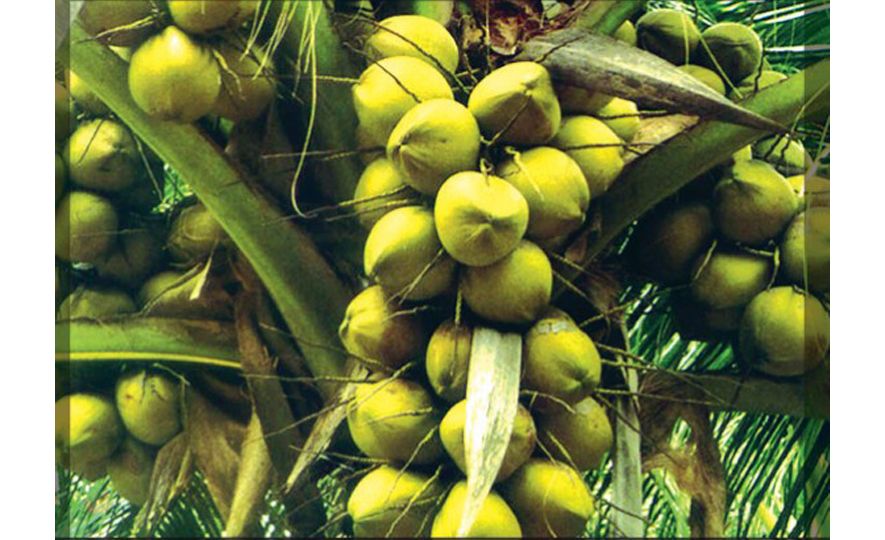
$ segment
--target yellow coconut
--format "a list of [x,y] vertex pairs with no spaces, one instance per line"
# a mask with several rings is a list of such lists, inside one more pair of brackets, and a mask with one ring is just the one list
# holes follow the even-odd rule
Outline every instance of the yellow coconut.
[[588,397],[575,404],[570,411],[567,407],[552,407],[549,411],[538,414],[537,421],[539,439],[544,448],[555,459],[571,465],[580,471],[598,468],[605,454],[613,447],[613,431],[605,409],[592,398]]
[[396,303],[387,297],[380,286],[372,286],[359,293],[349,304],[339,330],[340,339],[349,353],[367,361],[380,363],[391,368],[397,368],[409,361],[417,359],[426,339],[426,332],[422,322],[415,313],[407,309],[398,309]]
[[206,259],[216,250],[221,248],[229,242],[228,236],[219,223],[203,204],[198,203],[183,209],[172,223],[167,240],[167,249],[170,256],[173,261],[185,264],[193,264]]
[[361,225],[369,230],[383,216],[392,209],[393,205],[400,204],[413,197],[414,193],[405,183],[402,176],[393,165],[391,161],[385,157],[378,157],[367,166],[358,180],[353,197],[355,201],[364,201],[354,205],[354,210]]
[[141,159],[134,139],[128,129],[121,123],[107,119],[98,119],[80,124],[71,136],[65,148],[64,155],[69,175],[74,183],[86,189],[111,192],[119,192],[131,187],[141,170]]
[[364,269],[366,274],[382,287],[387,294],[410,300],[425,300],[442,294],[451,288],[454,282],[456,265],[455,261],[445,253],[437,235],[432,211],[422,206],[408,206],[392,210],[380,219],[371,230],[365,243],[364,256]]
[[[514,513],[505,501],[495,491],[491,491],[485,499],[477,514],[473,524],[464,536],[470,538],[522,538],[522,528]],[[463,513],[467,494],[467,481],[459,481],[451,489],[433,522],[431,537],[438,538],[452,538],[457,536]]]
[[427,17],[416,15],[398,15],[383,19],[365,43],[365,52],[369,59],[374,61],[393,56],[409,56],[421,59],[433,65],[437,65],[447,72],[454,73],[459,63],[459,51],[455,40],[442,24]]
[[98,394],[78,393],[62,397],[55,404],[55,448],[57,461],[75,472],[91,478],[103,475],[107,458],[111,456],[123,439],[125,431],[112,401]]
[[348,498],[347,511],[353,521],[354,537],[395,537],[399,538],[424,536],[428,534],[431,521],[428,516],[443,489],[439,481],[421,473],[383,465],[365,475],[356,485]]
[[64,300],[59,308],[58,319],[63,320],[83,318],[96,319],[106,318],[138,311],[133,299],[125,292],[114,288],[91,286],[80,286]]
[[544,66],[533,62],[513,62],[493,71],[475,86],[468,99],[468,108],[476,118],[484,136],[489,139],[496,139],[505,143],[524,145],[544,144],[552,138],[559,129],[561,121],[561,111],[550,75]]
[[456,260],[469,266],[486,266],[500,260],[514,250],[522,238],[527,228],[529,219],[529,207],[524,197],[514,186],[501,178],[472,171],[456,173],[444,182],[438,192],[434,208],[434,217],[439,237],[445,249]]
[[383,379],[377,382],[360,384],[356,391],[353,400],[347,406],[347,423],[353,443],[368,457],[418,465],[434,463],[441,458],[443,451],[439,436],[440,416],[434,407],[430,393],[417,383],[401,379]]
[[694,299],[709,308],[717,310],[742,306],[750,302],[756,295],[764,290],[772,279],[773,263],[769,257],[744,251],[725,249],[717,249],[709,257],[705,254],[701,255],[695,265],[690,289]]
[[407,56],[397,56],[383,59],[367,67],[351,90],[355,109],[361,128],[369,140],[386,143],[395,126],[408,111],[418,104],[433,99],[453,99],[453,94],[447,81],[433,66],[419,59]]
[[534,239],[546,239],[569,234],[582,225],[590,200],[590,191],[582,171],[576,162],[563,151],[549,147],[536,147],[525,151],[515,153],[496,168],[496,174],[516,187],[527,201],[529,209],[529,221],[526,235]]
[[635,102],[619,98],[615,98],[605,106],[599,109],[595,116],[604,122],[622,141],[629,142],[633,139],[641,124],[639,111]]
[[624,164],[621,152],[622,141],[604,122],[589,116],[575,116],[563,118],[562,127],[551,142],[551,146],[564,151],[578,164],[588,184],[591,198],[599,197],[606,191],[622,171]]
[[276,90],[276,78],[272,68],[272,60],[265,57],[264,51],[259,47],[253,45],[247,53],[241,47],[225,42],[218,46],[217,51],[223,60],[221,72],[221,91],[210,113],[235,121],[242,121],[258,118],[267,108],[273,100]]
[[116,0],[91,0],[83,3],[77,17],[86,31],[104,43],[117,46],[132,46],[141,41],[153,31],[152,24],[149,19],[152,15],[154,2],[150,0],[127,0],[123,2]]
[[705,252],[712,242],[714,233],[711,211],[706,204],[699,202],[686,202],[656,213],[640,223],[631,241],[631,248],[641,272],[655,280],[668,284],[684,284],[690,281],[692,267],[698,256]]
[[[500,482],[511,476],[513,472],[529,459],[535,448],[537,437],[535,425],[532,416],[525,407],[519,405],[516,414],[509,442],[501,465],[495,481]],[[440,425],[440,435],[443,446],[450,457],[462,472],[467,473],[465,440],[464,439],[467,410],[467,400],[462,400],[453,406],[444,416]]]
[[796,216],[787,229],[780,246],[781,265],[784,275],[789,282],[816,292],[821,293],[829,291],[830,281],[830,207],[813,207]]
[[425,359],[425,367],[429,383],[437,395],[446,401],[455,402],[465,398],[467,379],[472,340],[472,328],[464,324],[456,324],[450,320],[441,324],[434,332],[428,342]]
[[396,125],[391,134],[386,147],[387,156],[401,174],[405,182],[416,190],[428,195],[436,194],[443,182],[453,174],[463,171],[475,169],[478,163],[481,136],[476,120],[464,106],[449,99],[432,99],[411,108]]
[[55,253],[59,259],[69,262],[93,263],[107,254],[113,246],[117,232],[118,220],[117,213],[112,204],[105,198],[85,191],[73,191],[66,194],[57,206],[55,220]]
[[228,0],[224,1],[200,0],[167,0],[168,10],[175,24],[189,33],[202,34],[231,29],[235,29],[254,16],[255,11],[260,3],[260,0]]
[[149,445],[159,446],[165,443],[181,431],[182,425],[180,409],[181,393],[180,384],[167,375],[140,370],[125,374],[118,379],[115,392],[117,408],[127,431],[138,440]]
[[709,87],[719,94],[725,96],[726,92],[725,84],[720,76],[714,71],[704,67],[691,64],[688,64],[678,67],[679,70],[695,78]]
[[759,141],[753,146],[754,154],[757,158],[771,164],[781,173],[787,175],[802,174],[811,167],[812,159],[800,140],[779,136],[774,136]]
[[537,319],[550,302],[553,282],[551,265],[545,253],[536,245],[528,241],[523,241],[508,255],[491,265],[480,267],[466,267],[462,273],[460,283],[464,301],[474,313],[490,321],[523,325],[531,323]]
[[154,453],[153,449],[131,437],[127,437],[114,455],[108,460],[107,471],[112,487],[122,496],[135,506],[142,506],[147,500],[154,463]]
[[817,207],[829,207],[830,203],[830,182],[828,178],[814,175],[812,176],[797,175],[786,178],[799,199],[798,208],[803,209]]
[[616,39],[635,47],[638,42],[638,38],[636,29],[632,21],[627,20],[622,23],[612,35]]

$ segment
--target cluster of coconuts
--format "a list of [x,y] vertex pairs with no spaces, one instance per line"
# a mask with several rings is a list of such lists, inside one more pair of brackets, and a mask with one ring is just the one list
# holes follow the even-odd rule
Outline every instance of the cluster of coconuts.
[[[460,103],[449,83],[459,64],[459,49],[444,25],[418,15],[401,15],[382,20],[365,42],[364,52],[371,62],[352,89],[361,147],[374,150],[353,195],[362,225],[369,229],[364,250],[364,273],[373,284],[352,299],[338,333],[348,353],[364,362],[374,374],[359,386],[347,411],[347,423],[354,445],[367,456],[387,463],[364,476],[351,492],[347,507],[357,536],[455,536],[466,494],[464,433],[466,418],[466,386],[473,332],[476,324],[495,325],[523,333],[523,387],[533,398],[520,405],[497,482],[467,536],[574,536],[582,533],[595,503],[580,473],[597,467],[613,442],[607,411],[591,396],[601,380],[601,359],[593,341],[565,312],[550,306],[554,272],[546,251],[558,248],[583,225],[591,198],[602,196],[623,170],[623,147],[639,127],[635,104],[578,88],[556,87],[545,67],[533,62],[514,62],[489,72]],[[459,296],[465,309],[455,319],[437,320],[422,308],[430,303],[454,308]],[[415,360],[425,369],[401,369]],[[439,478],[431,473],[440,464],[446,472]]]

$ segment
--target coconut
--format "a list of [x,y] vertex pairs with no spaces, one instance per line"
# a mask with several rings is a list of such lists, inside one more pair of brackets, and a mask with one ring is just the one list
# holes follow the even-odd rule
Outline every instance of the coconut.
[[432,211],[421,206],[408,206],[395,209],[383,216],[370,231],[364,248],[364,268],[366,275],[379,284],[387,294],[410,300],[425,300],[439,295],[449,290],[454,282],[456,262],[444,252],[436,231]]
[[139,155],[135,141],[128,129],[118,122],[106,119],[97,119],[80,124],[71,136],[64,150],[64,156],[71,180],[76,184],[87,189],[111,192],[118,192],[129,188],[137,178],[139,171]]
[[813,207],[796,216],[787,229],[780,246],[780,251],[783,274],[789,282],[819,293],[829,292],[830,278],[830,207]]
[[800,209],[819,207],[829,207],[830,203],[830,186],[829,179],[814,175],[809,176],[801,175],[794,175],[786,179],[798,196]]
[[433,333],[428,343],[425,358],[425,367],[429,383],[437,395],[446,401],[455,402],[465,398],[472,339],[472,330],[469,326],[449,320],[441,324]]
[[568,234],[579,228],[583,222],[590,200],[590,191],[582,171],[576,162],[563,151],[549,147],[537,147],[515,154],[496,168],[497,175],[515,186],[527,201],[529,209],[529,221],[526,235],[534,239],[547,239]]
[[697,49],[697,59],[699,64],[727,77],[733,83],[738,83],[760,69],[760,65],[762,61],[763,47],[762,41],[753,29],[743,24],[731,22],[722,22],[714,25],[706,29],[701,35],[701,44]]
[[551,142],[551,146],[561,149],[578,164],[589,187],[591,198],[599,197],[606,191],[621,172],[624,166],[621,151],[622,140],[603,122],[590,116],[572,116],[564,119],[560,130]]
[[697,48],[701,34],[694,21],[689,14],[671,9],[661,9],[648,12],[638,20],[636,26],[637,42],[640,47],[676,65],[687,64]]
[[776,237],[780,234],[792,218],[797,208],[797,197],[788,183],[771,165],[759,160],[737,162],[726,173],[714,189],[714,201],[713,210],[714,220],[722,235],[730,240],[753,246],[759,246]]
[[539,439],[543,447],[553,458],[571,465],[580,471],[598,468],[605,454],[613,447],[613,431],[605,410],[595,399],[588,397],[575,404],[571,410],[565,407],[552,407],[550,411],[539,414],[537,420]]
[[411,198],[414,192],[406,186],[402,176],[393,165],[391,161],[385,157],[380,157],[369,163],[358,180],[353,197],[354,201],[365,201],[354,205],[354,209],[362,226],[369,229],[383,216],[390,211],[390,206],[399,203],[403,203]]
[[731,165],[740,161],[748,161],[753,159],[753,152],[752,145],[748,145],[735,152],[731,157]]
[[174,22],[177,26],[190,33],[205,34],[225,30],[236,29],[252,17],[261,0],[229,0],[221,2],[216,1],[172,0],[167,0],[167,7]]
[[768,257],[744,251],[725,249],[717,249],[709,257],[705,254],[701,255],[696,263],[692,273],[694,277],[691,284],[691,293],[694,299],[709,308],[718,310],[746,305],[759,293],[765,289],[771,280],[773,269],[772,260]]
[[[496,482],[503,481],[512,475],[514,471],[529,459],[535,448],[537,437],[535,425],[532,416],[524,406],[518,405],[511,434],[503,460],[496,477]],[[453,406],[444,417],[440,425],[440,435],[443,446],[448,454],[462,472],[467,473],[465,441],[464,439],[467,413],[467,400],[462,400]]]
[[812,160],[801,141],[796,139],[791,139],[781,136],[774,136],[759,141],[753,146],[754,153],[758,158],[771,164],[782,174],[787,175],[803,174],[811,166]]
[[159,317],[205,320],[231,320],[233,311],[232,299],[224,289],[214,284],[207,285],[201,272],[189,272],[163,271],[145,281],[137,296],[144,315]]
[[438,234],[444,248],[456,260],[469,266],[486,266],[500,260],[515,249],[526,231],[529,219],[529,207],[524,197],[513,185],[498,177],[466,170],[448,178],[438,191],[434,208],[434,217]]
[[144,228],[136,228],[136,229],[121,231],[119,235],[119,241],[116,248],[105,256],[94,263],[99,277],[130,288],[138,287],[156,266],[162,257],[161,243],[153,232]]
[[454,39],[442,24],[427,17],[416,15],[399,15],[386,18],[378,24],[376,30],[366,41],[364,50],[368,58],[373,61],[395,56],[408,56],[417,58],[441,68],[447,72],[454,73],[459,63],[459,49]]
[[81,108],[90,114],[102,116],[111,114],[111,110],[107,106],[88,86],[75,72],[68,70],[66,74],[67,83],[70,94]]
[[461,171],[475,169],[478,162],[481,136],[476,120],[464,106],[454,101],[445,99],[433,99],[417,105],[408,111],[396,125],[391,134],[386,147],[387,156],[401,174],[406,184],[427,195],[435,195],[443,182],[452,175]]
[[633,47],[637,46],[638,38],[636,29],[632,21],[627,20],[622,23],[611,36]]
[[529,461],[521,468],[503,485],[502,493],[520,519],[525,537],[559,537],[574,538],[583,534],[587,522],[594,511],[594,500],[582,477],[577,471],[561,462],[536,458]]
[[67,170],[63,158],[56,152],[55,159],[55,199],[56,205],[64,193],[65,187],[67,180]]
[[397,56],[383,59],[369,66],[360,76],[358,81],[352,88],[352,95],[355,109],[361,128],[368,139],[386,144],[395,126],[406,113],[419,103],[438,98],[452,100],[453,94],[447,81],[433,66],[419,59],[407,56]]
[[117,0],[91,0],[83,3],[78,14],[78,18],[87,32],[92,35],[98,37],[101,42],[111,45],[120,46],[133,46],[152,33],[152,25],[148,18],[152,15],[154,2],[150,0],[128,0],[124,2]]
[[167,241],[167,247],[170,257],[173,261],[190,265],[206,259],[217,249],[227,244],[229,240],[227,235],[219,223],[203,204],[198,203],[182,210],[171,225]]
[[733,100],[740,100],[751,96],[757,92],[787,79],[786,75],[776,71],[770,70],[761,70],[763,71],[753,73],[742,80],[737,85],[737,87],[729,92],[728,97]]
[[434,408],[431,395],[418,383],[401,379],[383,379],[377,382],[360,384],[347,408],[347,423],[353,443],[367,456],[371,458],[412,463],[417,465],[437,463],[443,452],[439,436],[439,415]]
[[91,478],[103,476],[106,459],[116,450],[124,436],[123,426],[111,400],[101,395],[84,393],[77,393],[62,397],[55,404],[55,441],[56,459],[71,470]]
[[225,63],[221,65],[221,88],[220,93],[210,113],[238,122],[258,118],[272,102],[276,92],[276,80],[273,70],[270,66],[262,66],[265,55],[261,48],[253,45],[248,52],[225,41],[217,47],[217,51]]
[[71,191],[64,196],[57,206],[55,220],[55,252],[57,257],[66,262],[74,262],[93,263],[105,255],[113,245],[117,231],[118,221],[117,212],[107,199],[91,193],[79,191]]
[[745,362],[766,374],[785,377],[798,376],[811,371],[823,361],[829,348],[829,316],[820,302],[814,297],[790,286],[773,288],[758,295],[747,307],[741,321],[739,337],[739,351]]
[[[151,37],[134,52],[129,65],[128,78],[129,89],[136,104],[149,115],[164,120],[189,123],[207,114],[212,110],[221,89],[221,73],[217,62],[209,49],[196,42],[175,26],[168,26],[164,31]],[[213,5],[227,4],[230,2],[214,2]],[[196,2],[186,2],[197,6]]]
[[[522,538],[522,529],[515,515],[504,499],[494,491],[490,491],[484,500],[476,515],[475,520],[465,536],[469,538]],[[452,538],[457,536],[461,521],[467,496],[467,481],[463,480],[456,483],[451,489],[438,513],[434,519],[431,531],[431,537],[438,538]]]
[[439,481],[421,473],[405,470],[398,470],[385,464],[365,475],[356,485],[351,493],[347,503],[347,511],[353,522],[353,532],[355,537],[395,537],[399,538],[427,536],[430,521],[427,514],[433,511],[435,502],[443,491]]
[[54,103],[55,119],[55,136],[56,142],[62,141],[68,137],[72,129],[70,106],[70,97],[67,89],[57,81],[55,83],[55,99]]
[[481,131],[486,138],[512,144],[525,145],[543,144],[550,140],[559,129],[561,121],[561,111],[550,75],[546,68],[535,62],[514,62],[494,70],[475,86],[468,99],[468,108],[478,121]]
[[110,288],[80,286],[69,296],[64,300],[59,308],[58,319],[63,320],[83,318],[96,319],[101,319],[117,315],[137,312],[137,308],[131,297],[122,290]]
[[605,106],[599,109],[595,116],[601,120],[623,141],[630,142],[638,131],[641,124],[639,111],[635,102],[619,98],[614,98]]
[[714,231],[711,212],[706,204],[699,202],[686,202],[658,212],[646,219],[641,221],[631,241],[631,248],[641,272],[655,280],[670,285],[687,283],[691,276],[692,263],[710,246],[713,239]]
[[555,84],[556,92],[560,105],[562,111],[566,113],[593,115],[600,109],[612,101],[614,97],[591,89],[563,84]]
[[524,373],[524,388],[541,393],[539,404],[546,404],[548,396],[571,404],[579,402],[590,394],[599,385],[601,378],[601,361],[600,356],[591,338],[579,328],[567,314],[555,308],[548,308],[524,337],[523,353]]
[[409,310],[397,311],[380,286],[372,286],[359,293],[349,304],[339,330],[340,339],[349,353],[362,359],[380,363],[390,368],[394,369],[418,357],[425,343],[426,335],[423,323],[416,314]]
[[726,94],[726,89],[725,84],[719,75],[714,71],[701,66],[688,64],[677,67],[679,70],[697,79],[712,89],[719,94],[725,96]]
[[131,437],[126,437],[121,446],[113,456],[107,461],[107,472],[113,488],[134,506],[143,506],[147,500],[154,463],[154,450]]
[[533,322],[550,302],[553,282],[551,265],[545,253],[536,245],[528,241],[522,241],[509,255],[491,265],[480,267],[466,267],[461,276],[460,285],[464,300],[469,308],[478,315],[490,321],[523,325]]
[[180,407],[181,396],[180,383],[163,374],[139,370],[122,375],[117,382],[115,391],[117,408],[124,424],[130,435],[144,443],[155,446],[163,445],[182,430]]

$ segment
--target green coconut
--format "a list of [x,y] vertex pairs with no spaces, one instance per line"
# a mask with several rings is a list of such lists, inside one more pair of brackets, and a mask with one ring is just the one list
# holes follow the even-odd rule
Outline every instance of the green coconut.
[[542,412],[537,416],[538,438],[543,447],[553,458],[569,464],[580,471],[584,471],[598,468],[605,454],[611,450],[613,443],[613,431],[605,409],[593,398],[588,397],[573,405],[570,411],[567,407],[553,407],[548,411]]
[[661,9],[648,12],[638,20],[636,26],[637,42],[640,47],[676,65],[687,64],[697,48],[701,35],[694,21],[689,14],[671,9]]
[[111,114],[111,111],[107,106],[75,72],[70,70],[66,71],[67,84],[70,94],[81,108],[90,114],[102,116]]
[[529,218],[529,205],[518,189],[501,178],[472,171],[465,171],[453,175],[439,188],[434,207],[434,217],[440,240],[445,249],[455,260],[470,266],[486,266],[499,261],[514,250],[527,230]]
[[708,308],[718,310],[746,305],[770,283],[774,269],[772,260],[768,257],[744,251],[727,249],[717,249],[709,257],[705,254],[701,255],[695,265],[690,290],[694,299]]
[[107,472],[111,482],[111,486],[124,498],[135,506],[143,506],[147,500],[154,463],[154,450],[131,437],[126,437],[119,449],[107,462]]
[[[158,119],[186,123],[192,122],[211,112],[221,90],[221,71],[210,49],[195,41],[175,26],[170,26],[144,42],[133,54],[129,65],[128,82],[131,95],[136,104],[149,115]],[[212,5],[224,3],[215,1]]]
[[824,359],[829,348],[829,316],[820,302],[814,297],[788,286],[773,288],[758,295],[747,307],[741,321],[739,337],[739,351],[745,363],[766,374],[785,377],[799,376],[816,368]]
[[70,99],[71,99],[67,89],[57,81],[55,81],[54,119],[55,135],[56,142],[64,141],[69,135],[73,128],[71,120]]
[[392,131],[386,147],[387,156],[401,174],[405,182],[416,190],[428,195],[436,194],[443,182],[452,175],[462,171],[475,169],[478,163],[481,139],[479,129],[475,119],[463,105],[449,99],[433,99],[414,106],[405,114]]
[[436,394],[443,399],[450,402],[456,402],[465,398],[469,363],[472,341],[472,327],[462,324],[456,324],[451,319],[442,323],[433,333],[428,343],[425,358],[425,367],[429,383]]
[[430,393],[417,383],[402,379],[383,379],[377,382],[360,384],[347,408],[347,423],[353,443],[367,456],[371,458],[423,465],[438,462],[443,453],[439,435],[440,416],[434,407]]
[[224,42],[217,47],[217,52],[223,60],[221,67],[221,89],[211,113],[231,120],[235,122],[256,119],[266,110],[275,97],[276,91],[276,78],[269,58],[266,66],[261,64],[267,57],[260,47],[253,45],[247,53],[240,47]]
[[56,460],[78,474],[91,478],[99,477],[103,475],[107,458],[111,456],[123,439],[124,433],[123,425],[112,401],[101,395],[85,393],[75,393],[63,397],[55,402],[55,442]]
[[612,35],[614,38],[634,47],[637,46],[638,40],[637,31],[632,21],[627,20],[622,23]]
[[830,207],[812,207],[796,216],[788,227],[780,246],[781,266],[784,275],[789,282],[818,293],[829,292],[830,280]]
[[[496,482],[501,482],[509,477],[531,457],[536,445],[537,435],[534,421],[529,411],[521,405],[518,406],[511,434],[503,460],[496,477]],[[449,456],[463,473],[467,474],[466,450],[464,437],[467,413],[467,400],[462,400],[453,406],[443,418],[440,427],[440,435],[443,446]]]
[[538,145],[548,142],[559,129],[561,121],[561,111],[549,72],[540,64],[533,62],[513,62],[491,72],[475,86],[468,99],[468,108],[476,118],[485,138],[518,145]]
[[397,309],[396,303],[387,297],[380,286],[371,286],[360,293],[350,302],[338,331],[345,348],[350,354],[367,361],[378,362],[394,370],[409,361],[418,358],[426,340],[426,332],[423,323],[415,313],[407,309]]
[[422,473],[406,470],[399,470],[385,464],[365,475],[356,485],[351,493],[347,503],[347,512],[353,521],[353,532],[355,537],[394,537],[398,538],[427,536],[430,524],[427,514],[433,511],[435,502],[444,489],[439,481]]
[[731,157],[731,164],[733,164],[742,161],[748,161],[753,159],[753,152],[752,145],[748,145],[735,152]]
[[759,159],[767,162],[774,166],[779,172],[785,175],[792,175],[803,174],[810,168],[812,159],[799,139],[791,139],[781,136],[774,136],[759,141],[753,146],[754,154]]
[[219,31],[236,29],[246,21],[252,18],[261,0],[229,0],[220,2],[205,0],[167,0],[166,5],[175,24],[187,32],[198,34],[205,34]]
[[590,191],[581,169],[571,157],[562,151],[551,147],[536,147],[522,152],[514,152],[513,156],[496,167],[496,174],[516,187],[527,201],[529,209],[529,220],[526,236],[535,239],[547,239],[568,234],[579,228],[583,223],[590,200]]
[[454,39],[442,24],[427,17],[416,15],[397,15],[385,19],[380,22],[373,33],[366,41],[364,50],[368,58],[373,61],[395,56],[408,56],[417,58],[441,68],[447,72],[454,73],[459,63],[459,49]]
[[358,217],[360,224],[370,230],[380,218],[390,211],[393,205],[402,204],[413,197],[414,193],[406,184],[402,176],[390,160],[385,157],[379,157],[368,164],[358,180],[353,197],[354,201],[363,201],[354,205],[354,210]]
[[605,106],[599,109],[595,116],[602,121],[623,141],[630,142],[638,131],[641,124],[639,111],[635,102],[620,98],[614,98]]
[[[519,520],[503,498],[494,491],[490,491],[477,513],[473,524],[466,533],[467,538],[521,538],[523,533]],[[467,494],[467,482],[463,480],[456,483],[451,489],[439,511],[434,519],[431,531],[431,538],[452,538],[457,536],[466,502]]]
[[145,281],[138,293],[138,298],[143,314],[158,317],[204,320],[231,320],[233,315],[233,304],[231,296],[222,288],[211,282],[207,284],[202,273],[191,270],[186,272],[166,271],[154,275]]
[[104,257],[95,262],[95,267],[99,277],[129,288],[135,288],[142,284],[147,276],[152,272],[162,258],[162,245],[156,234],[147,228],[140,227],[123,231],[119,235],[117,246]]
[[727,77],[735,85],[759,70],[763,54],[763,44],[757,33],[750,27],[739,23],[729,22],[722,22],[714,25],[706,29],[701,35],[701,45],[697,47],[697,59],[699,64]]
[[118,220],[117,213],[112,204],[105,197],[82,191],[71,191],[64,196],[57,206],[55,220],[55,252],[57,257],[66,262],[94,263],[108,253],[113,246],[117,232]]
[[739,82],[736,87],[729,92],[728,97],[733,100],[738,100],[750,97],[757,92],[786,80],[788,78],[786,74],[771,70],[763,70],[751,74]]
[[434,99],[453,99],[453,93],[448,83],[438,70],[423,60],[407,56],[395,56],[377,61],[362,72],[357,83],[352,88],[352,95],[355,109],[361,128],[369,140],[386,144],[394,128],[403,116],[419,103]]
[[64,193],[67,180],[67,169],[63,158],[56,152],[55,159],[55,199],[56,205]]
[[678,67],[679,70],[697,79],[719,94],[725,96],[726,92],[725,84],[720,76],[714,71],[704,67],[690,64],[686,64]]
[[561,128],[551,142],[551,146],[562,150],[578,164],[589,187],[591,198],[598,197],[605,193],[624,168],[624,163],[621,153],[622,140],[604,122],[589,116],[572,116],[563,119]]
[[135,141],[128,129],[121,123],[106,119],[97,119],[80,124],[71,136],[64,150],[64,156],[71,180],[77,185],[87,189],[110,192],[119,192],[131,187],[138,177],[140,164],[140,159]]
[[819,207],[829,207],[830,203],[830,183],[828,178],[812,175],[808,176],[802,175],[796,175],[785,178],[798,196],[799,201],[798,205],[800,209]]
[[131,297],[124,291],[112,288],[91,286],[80,286],[64,300],[59,308],[58,319],[63,320],[84,318],[93,319],[99,319],[136,312],[137,308]]
[[555,308],[548,308],[524,337],[523,352],[524,375],[523,380],[525,388],[539,393],[540,404],[544,404],[548,401],[560,400],[570,404],[579,402],[585,398],[599,385],[601,378],[601,359],[597,349],[591,338],[577,326],[567,314]]
[[122,375],[117,381],[115,390],[117,410],[129,434],[144,443],[154,446],[161,446],[181,431],[182,425],[180,408],[181,394],[180,383],[163,374],[139,370]]
[[432,211],[422,206],[409,206],[395,209],[383,216],[370,231],[365,244],[364,255],[364,269],[366,274],[383,288],[387,294],[409,300],[425,300],[442,294],[450,289],[454,282],[456,266],[455,261],[445,253],[437,235]]
[[713,239],[714,231],[711,211],[707,204],[700,202],[685,202],[656,213],[640,223],[631,241],[631,248],[640,271],[655,280],[669,285],[684,284],[689,282],[692,266],[697,258],[709,247]]
[[594,500],[580,474],[573,468],[563,463],[551,460],[535,458],[529,461],[512,476],[502,487],[502,493],[520,520],[526,537],[557,537],[574,538],[579,536],[584,532],[586,524],[594,511]]
[[204,260],[210,256],[213,252],[229,243],[229,238],[219,223],[204,205],[198,203],[184,209],[172,223],[167,240],[167,250],[171,259],[177,263],[192,264]]
[[124,2],[117,0],[91,0],[83,3],[78,14],[78,18],[87,32],[96,37],[103,43],[116,46],[133,46],[149,35],[153,30],[150,18],[153,12],[153,2],[149,0],[128,0]]
[[555,88],[562,112],[572,114],[580,114],[593,115],[597,113],[599,109],[610,103],[614,97],[588,88],[572,86],[563,84],[557,84]]
[[531,323],[537,319],[549,303],[551,298],[553,281],[551,264],[545,253],[536,245],[528,241],[521,241],[509,255],[491,265],[479,267],[466,267],[461,275],[460,285],[464,300],[469,308],[476,314],[490,321],[522,325]]
[[714,189],[713,200],[713,209],[714,221],[722,235],[730,240],[753,246],[760,246],[779,235],[791,220],[797,209],[798,200],[789,183],[769,164],[759,160],[737,162],[726,173]]

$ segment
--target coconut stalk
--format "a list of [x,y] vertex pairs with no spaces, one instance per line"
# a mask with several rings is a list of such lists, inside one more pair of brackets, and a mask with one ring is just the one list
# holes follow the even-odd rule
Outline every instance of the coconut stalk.
[[[222,151],[194,126],[160,121],[148,117],[132,100],[127,85],[126,64],[109,49],[91,39],[76,21],[71,27],[71,53],[69,62],[75,65],[80,76],[128,127],[186,180],[201,201],[218,221],[252,265],[278,307],[283,318],[304,352],[305,359],[314,376],[340,376],[344,373],[345,355],[332,348],[337,342],[337,325],[342,317],[350,295],[306,234],[291,222],[265,197],[257,192],[250,182],[223,156]],[[319,385],[324,393],[332,393],[330,385]]]

